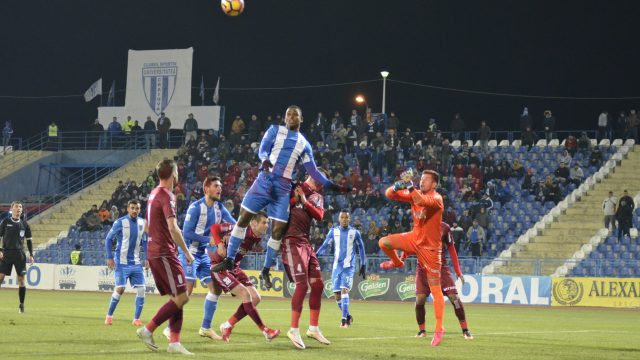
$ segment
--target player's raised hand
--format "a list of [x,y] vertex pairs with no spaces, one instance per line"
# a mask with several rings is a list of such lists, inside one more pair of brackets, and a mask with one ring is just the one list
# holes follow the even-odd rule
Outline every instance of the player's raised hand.
[[113,269],[115,268],[115,264],[114,259],[107,259],[107,266],[109,269]]
[[394,192],[400,191],[406,189],[406,185],[405,181],[401,180],[397,181],[396,181],[393,186],[393,191],[396,191]]
[[191,265],[193,263],[194,259],[194,258],[190,251],[188,251],[185,253],[185,257],[187,264]]
[[29,263],[32,264],[34,263],[34,257],[30,255],[29,258]]
[[261,281],[263,281],[265,286],[267,290],[271,289],[273,285],[271,281],[270,269],[266,267],[261,271],[261,273],[259,277]]
[[306,197],[302,188],[303,187],[297,186],[294,191],[294,193],[297,197],[299,202],[301,203],[305,203],[306,201]]

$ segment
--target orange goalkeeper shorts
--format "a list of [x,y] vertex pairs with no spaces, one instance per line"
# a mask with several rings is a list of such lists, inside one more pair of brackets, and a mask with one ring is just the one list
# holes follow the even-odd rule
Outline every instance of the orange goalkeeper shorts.
[[404,232],[406,233],[392,234],[387,236],[391,244],[392,248],[410,253],[416,254],[418,260],[418,264],[425,270],[428,277],[436,278],[440,278],[441,274],[442,260],[442,248],[434,249],[417,246],[416,234],[412,232]]

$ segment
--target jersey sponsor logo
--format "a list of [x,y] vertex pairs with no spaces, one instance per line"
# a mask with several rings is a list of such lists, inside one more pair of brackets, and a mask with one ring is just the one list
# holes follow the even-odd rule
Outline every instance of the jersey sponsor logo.
[[555,301],[562,305],[566,305],[571,306],[579,303],[582,299],[584,292],[583,285],[578,283],[572,279],[568,278],[553,284],[553,288],[552,293]]
[[418,211],[413,211],[413,214],[414,218],[419,219],[424,219],[428,216],[427,215],[426,211],[422,210]]
[[381,278],[376,274],[370,274],[367,278],[367,280],[361,281],[358,286],[358,289],[363,299],[367,299],[367,298],[385,295],[388,292],[390,283],[390,278]]
[[396,284],[396,291],[400,299],[404,301],[404,300],[411,299],[416,297],[416,287],[415,276],[407,276],[404,281]]

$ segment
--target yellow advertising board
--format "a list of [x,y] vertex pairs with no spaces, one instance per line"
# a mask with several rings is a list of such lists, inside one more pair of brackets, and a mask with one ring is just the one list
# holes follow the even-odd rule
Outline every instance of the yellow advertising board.
[[595,278],[587,277],[565,278],[554,278],[552,280],[552,306],[585,306],[625,308],[640,307],[640,278]]
[[[276,297],[284,297],[284,291],[283,293],[284,286],[283,271],[271,271],[272,281],[273,287],[269,290],[267,290],[262,281],[259,279],[260,271],[256,270],[243,270],[249,278],[254,285],[258,292],[261,296]],[[202,284],[200,281],[196,281],[194,285],[193,293],[198,294],[206,294],[208,291],[207,286]]]

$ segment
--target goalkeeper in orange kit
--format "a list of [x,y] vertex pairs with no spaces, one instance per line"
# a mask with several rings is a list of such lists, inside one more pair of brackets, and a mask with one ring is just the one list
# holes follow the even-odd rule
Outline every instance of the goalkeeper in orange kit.
[[443,323],[444,299],[440,282],[442,261],[441,227],[443,208],[443,200],[440,194],[435,191],[439,181],[439,174],[431,170],[423,171],[419,185],[419,190],[414,189],[412,181],[413,173],[411,169],[401,174],[402,179],[387,189],[385,195],[391,200],[407,202],[411,204],[414,223],[413,230],[405,233],[389,235],[380,239],[379,244],[380,248],[389,256],[390,260],[382,263],[381,268],[387,270],[404,266],[403,262],[398,256],[396,250],[400,250],[417,255],[419,264],[427,276],[427,280],[433,296],[433,303],[436,322],[431,345],[438,346],[442,340],[444,333]]

